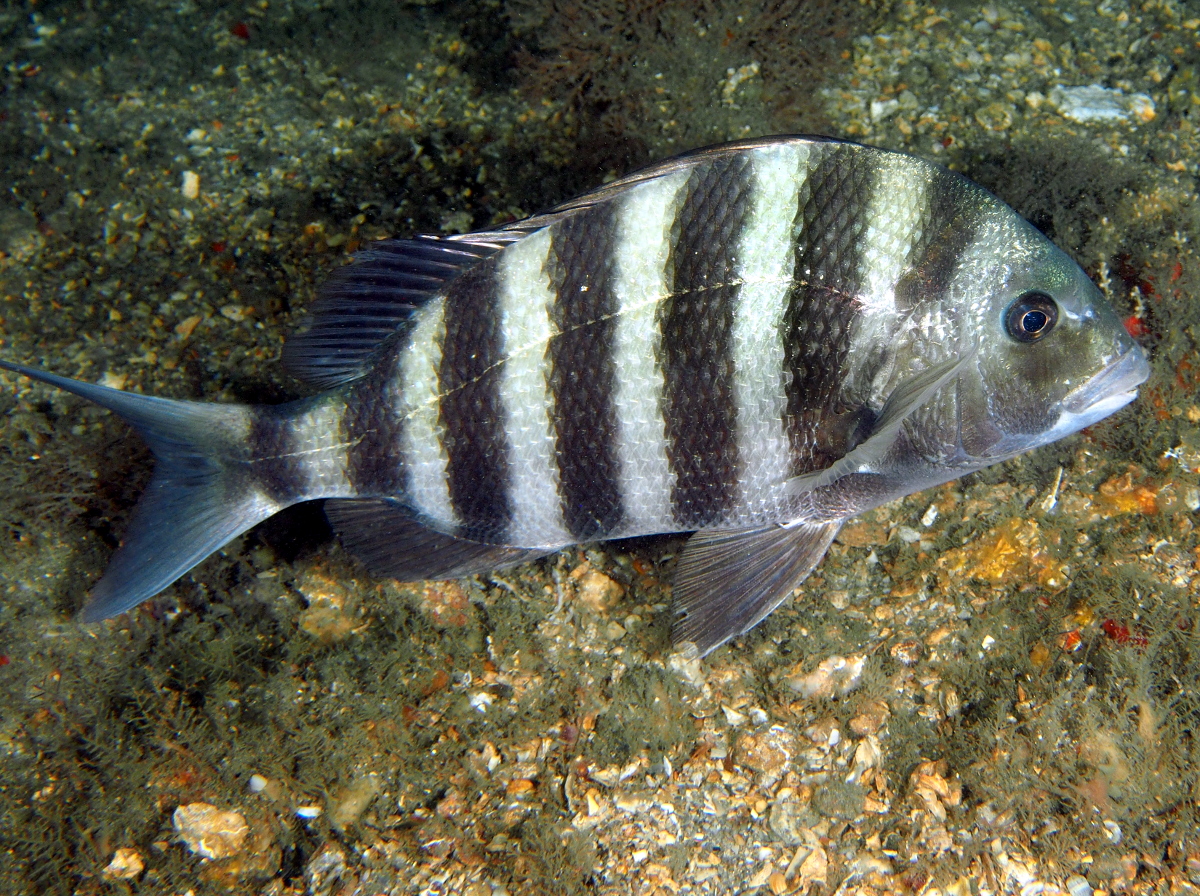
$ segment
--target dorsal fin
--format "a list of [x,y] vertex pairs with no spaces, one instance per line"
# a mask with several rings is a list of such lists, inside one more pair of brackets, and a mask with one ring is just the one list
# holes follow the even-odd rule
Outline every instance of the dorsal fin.
[[505,230],[446,237],[430,236],[375,242],[355,256],[353,263],[335,272],[325,284],[306,324],[285,343],[283,362],[294,376],[322,388],[329,388],[357,379],[370,370],[376,351],[393,334],[404,329],[414,310],[440,293],[445,285],[464,271],[525,235],[526,230]]
[[330,388],[360,378],[371,368],[377,351],[390,336],[405,329],[414,310],[440,293],[447,283],[472,266],[535,231],[554,224],[572,215],[612,200],[639,185],[718,157],[783,142],[821,142],[830,138],[794,137],[757,139],[704,148],[650,166],[544,212],[491,231],[449,236],[426,236],[376,242],[357,255],[353,263],[337,271],[324,286],[308,323],[286,343],[282,360],[293,375],[320,388]]

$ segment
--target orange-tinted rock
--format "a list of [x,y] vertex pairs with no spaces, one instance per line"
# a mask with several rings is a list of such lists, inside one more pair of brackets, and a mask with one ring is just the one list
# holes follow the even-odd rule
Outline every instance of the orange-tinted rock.
[[1132,513],[1153,514],[1160,511],[1159,500],[1160,486],[1147,480],[1143,471],[1133,465],[1123,474],[1112,478],[1100,485],[1097,500],[1102,512],[1105,508],[1110,511],[1107,516]]
[[210,804],[198,802],[179,806],[173,814],[173,824],[181,839],[192,852],[209,859],[223,859],[239,854],[245,847],[250,831],[245,819],[241,813],[236,811],[223,811]]
[[455,581],[430,581],[422,584],[422,600],[423,608],[434,624],[439,627],[460,627],[466,625],[469,620],[469,599],[463,588]]
[[1031,581],[1049,590],[1060,590],[1067,585],[1066,565],[1052,555],[1048,541],[1040,526],[1033,520],[1011,519],[966,546],[949,551],[938,560],[938,567],[952,575],[981,579],[999,587],[1014,581]]

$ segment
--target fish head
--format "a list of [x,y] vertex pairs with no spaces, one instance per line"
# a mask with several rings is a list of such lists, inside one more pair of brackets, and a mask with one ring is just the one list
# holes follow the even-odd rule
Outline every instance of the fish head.
[[1098,421],[1132,401],[1151,370],[1145,350],[1134,341],[1103,294],[1078,265],[1039,232],[1005,207],[1013,225],[997,228],[993,269],[973,277],[975,295],[966,297],[960,352],[973,353],[956,378],[956,464],[980,468],[1061,438]]

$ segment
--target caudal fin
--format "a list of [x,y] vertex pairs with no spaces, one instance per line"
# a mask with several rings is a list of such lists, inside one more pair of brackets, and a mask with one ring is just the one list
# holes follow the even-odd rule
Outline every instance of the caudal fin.
[[80,617],[86,622],[99,621],[125,612],[163,589],[234,538],[281,509],[281,504],[263,495],[246,469],[246,438],[253,412],[247,406],[208,404],[150,397],[77,381],[1,360],[0,367],[80,396],[120,415],[143,436],[158,461],[151,481],[140,498],[120,546],[100,581],[94,587]]

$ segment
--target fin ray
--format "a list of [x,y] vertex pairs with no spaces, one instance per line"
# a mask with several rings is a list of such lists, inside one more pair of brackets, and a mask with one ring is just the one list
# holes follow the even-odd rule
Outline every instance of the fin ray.
[[158,460],[152,479],[136,506],[131,521],[102,578],[93,587],[80,619],[93,622],[119,615],[158,593],[234,538],[282,508],[261,495],[236,463],[239,446],[239,420],[247,410],[242,406],[179,401],[129,393],[71,379],[2,360],[0,367],[80,396],[118,414],[141,434]]
[[456,237],[422,236],[400,240],[385,240],[373,243],[356,255],[352,263],[336,271],[325,285],[306,322],[285,344],[282,361],[293,375],[320,388],[331,388],[363,376],[370,368],[378,350],[393,334],[404,330],[414,311],[438,294],[444,286],[468,268],[524,235],[520,230],[508,232],[486,232]]
[[284,344],[283,363],[294,376],[317,387],[332,388],[367,374],[381,346],[395,333],[404,330],[415,309],[434,298],[447,283],[484,259],[532,233],[582,211],[610,201],[637,186],[717,158],[783,142],[825,142],[829,138],[811,137],[755,139],[701,148],[645,168],[542,213],[491,230],[458,235],[422,235],[407,239],[375,241],[356,254],[352,263],[336,271],[324,287],[305,324]]
[[561,546],[540,549],[487,544],[471,541],[436,531],[416,520],[401,502],[390,499],[337,499],[326,501],[326,512],[346,547],[375,575],[407,582],[452,579],[487,573],[536,559],[558,550]]
[[693,641],[704,656],[730,639],[751,629],[786,599],[820,561],[842,525],[841,520],[824,523],[807,523],[754,529],[699,531],[690,538],[679,558],[674,576],[672,642]]
[[903,383],[889,396],[875,421],[871,434],[860,444],[827,468],[789,479],[786,485],[790,493],[795,494],[827,486],[844,476],[857,472],[879,461],[891,447],[903,423],[909,416],[956,376],[975,355],[973,350],[959,357],[931,367]]

